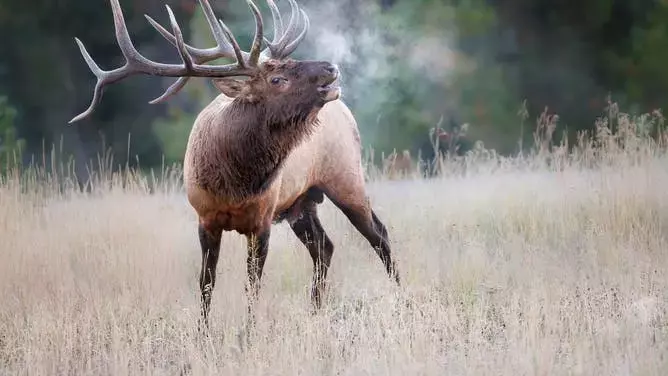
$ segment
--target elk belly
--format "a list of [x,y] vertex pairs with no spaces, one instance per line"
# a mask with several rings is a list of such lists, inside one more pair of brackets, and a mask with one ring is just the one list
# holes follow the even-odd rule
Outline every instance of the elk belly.
[[241,234],[246,235],[258,232],[261,229],[269,226],[272,218],[272,211],[276,193],[271,191],[259,197],[237,204],[232,204],[221,202],[203,190],[199,190],[200,195],[189,195],[189,199],[192,205],[198,213],[200,224],[207,229],[219,228],[225,231],[236,231]]

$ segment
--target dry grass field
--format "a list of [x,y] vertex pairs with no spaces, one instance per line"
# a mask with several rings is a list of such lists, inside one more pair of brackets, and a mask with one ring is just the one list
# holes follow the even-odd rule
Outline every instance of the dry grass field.
[[245,240],[234,233],[224,235],[213,302],[211,337],[202,338],[197,335],[199,251],[195,216],[178,187],[178,175],[167,178],[151,193],[145,179],[128,173],[100,175],[89,194],[66,189],[57,192],[46,178],[11,175],[0,187],[0,375],[123,375],[128,374],[309,375],[668,375],[668,160],[664,147],[638,134],[646,120],[621,118],[618,131],[582,141],[568,156],[560,147],[536,151],[529,159],[507,159],[487,155],[458,165],[438,179],[391,181],[376,178],[368,185],[372,203],[387,225],[403,279],[401,290],[388,281],[375,252],[329,201],[321,206],[323,224],[336,245],[330,277],[331,286],[326,305],[320,313],[310,314],[308,295],[312,264],[307,252],[285,223],[274,227],[258,307],[255,339],[248,347],[238,337],[245,318]]

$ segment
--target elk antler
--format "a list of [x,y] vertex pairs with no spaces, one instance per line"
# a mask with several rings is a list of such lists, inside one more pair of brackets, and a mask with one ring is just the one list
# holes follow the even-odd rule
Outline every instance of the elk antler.
[[[258,22],[260,33],[257,28],[250,54],[241,50],[241,58],[248,59],[251,66],[256,66],[258,62],[271,58],[282,59],[290,55],[304,38],[310,26],[310,21],[304,10],[299,8],[295,0],[288,0],[291,6],[291,17],[287,29],[283,30],[283,21],[279,9],[273,0],[266,0],[272,14],[274,31],[271,43],[266,38],[262,38],[262,24]],[[208,0],[198,0],[202,8],[217,45],[213,47],[205,49],[196,48],[186,44],[185,47],[196,63],[201,64],[223,57],[241,59],[236,53],[237,49],[234,45],[234,39],[229,44],[223,37],[223,33],[230,33],[226,25],[221,21],[216,19]],[[151,101],[152,104],[164,101],[182,89],[191,77],[181,77],[176,81],[159,97]],[[163,37],[176,46],[177,38],[149,16],[145,15],[148,21]],[[300,33],[291,40],[292,35],[297,31],[297,23],[300,15],[304,18],[304,25]],[[247,0],[256,19],[261,19],[256,6],[251,1]],[[267,47],[260,54],[259,45],[263,39]]]
[[[272,43],[265,39],[268,48],[264,51],[266,58],[282,59],[290,55],[304,38],[310,26],[310,21],[303,9],[300,9],[294,0],[289,0],[291,7],[291,17],[287,28],[283,34],[283,25],[279,10],[273,0],[266,0],[272,12],[274,27],[274,34]],[[297,25],[299,14],[304,18],[304,26],[301,32],[292,40],[289,38],[298,30]],[[265,54],[268,49],[269,57]]]
[[[227,56],[237,58],[235,63],[224,65],[203,65],[213,53],[204,57],[196,50],[185,44],[181,30],[170,7],[166,6],[173,32],[172,38],[182,60],[183,64],[168,64],[151,61],[139,53],[134,46],[128,32],[120,5],[118,0],[110,0],[114,19],[115,32],[117,41],[126,62],[122,67],[107,71],[101,69],[92,58],[81,41],[75,38],[85,61],[97,78],[92,100],[87,110],[73,118],[69,123],[75,122],[89,116],[100,101],[104,87],[130,76],[141,74],[145,74],[157,76],[180,77],[161,97],[153,101],[154,103],[175,93],[183,87],[189,77],[209,77],[252,76],[257,70],[257,64],[260,53],[261,43],[263,39],[263,24],[260,12],[251,0],[246,0],[255,17],[256,29],[253,45],[249,54],[242,51],[231,32],[221,20],[211,27],[218,46],[210,50],[222,51]],[[205,5],[205,12],[210,9],[207,0],[200,0],[201,4]],[[210,21],[214,18],[206,17]]]

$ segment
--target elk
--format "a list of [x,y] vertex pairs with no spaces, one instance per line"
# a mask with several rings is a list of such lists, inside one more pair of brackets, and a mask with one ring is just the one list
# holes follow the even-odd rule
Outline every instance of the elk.
[[383,161],[383,169],[389,178],[392,179],[401,178],[409,176],[416,172],[416,165],[408,149],[404,149],[400,155],[395,150],[387,157]]
[[[267,0],[273,19],[274,33],[272,42],[263,37],[263,19],[253,0],[246,0],[255,20],[255,32],[250,51],[243,51],[224,22],[216,19],[208,0],[198,0],[216,42],[216,47],[201,49],[186,44],[179,26],[169,6],[167,10],[172,28],[172,34],[147,15],[148,22],[176,48],[182,60],[182,64],[168,64],[151,61],[138,52],[131,41],[118,0],[110,0],[118,45],[126,60],[125,66],[107,71],[99,68],[78,38],[75,39],[87,64],[98,79],[90,106],[69,123],[88,117],[100,100],[104,86],[138,74],[178,78],[162,95],[148,103],[162,102],[182,89],[191,77],[208,77],[221,93],[198,114],[191,129],[184,158],[184,185],[188,201],[198,216],[198,232],[202,255],[199,283],[201,295],[201,319],[207,327],[223,231],[235,231],[247,238],[248,310],[252,318],[252,306],[256,299],[267,255],[272,225],[285,220],[310,253],[313,261],[313,275],[310,297],[314,308],[320,308],[334,247],[319,219],[317,207],[327,196],[374,248],[391,280],[400,286],[400,278],[393,258],[386,228],[372,208],[366,191],[361,158],[361,144],[357,124],[349,108],[342,102],[338,67],[326,61],[299,61],[288,57],[303,39],[309,27],[309,17],[294,1],[290,0],[291,18],[285,29],[279,9],[272,0]],[[224,65],[205,64],[217,58],[231,58],[236,62]]]
[[473,148],[473,144],[467,137],[466,132],[468,128],[468,122],[460,126],[456,124],[454,119],[451,118],[449,126],[450,132],[446,131],[445,129],[441,128],[440,124],[430,130],[429,138],[420,144],[420,151],[422,155],[422,174],[428,177],[433,177],[439,172],[444,158],[456,156],[461,157],[465,155]]

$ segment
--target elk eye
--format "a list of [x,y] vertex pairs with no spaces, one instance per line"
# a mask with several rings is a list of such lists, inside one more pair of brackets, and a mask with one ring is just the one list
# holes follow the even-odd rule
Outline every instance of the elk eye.
[[271,79],[271,83],[275,85],[279,84],[281,82],[281,78],[277,77],[275,77]]

